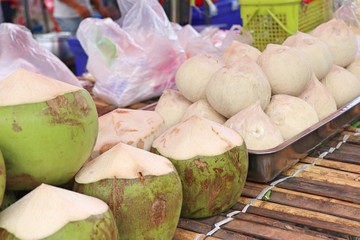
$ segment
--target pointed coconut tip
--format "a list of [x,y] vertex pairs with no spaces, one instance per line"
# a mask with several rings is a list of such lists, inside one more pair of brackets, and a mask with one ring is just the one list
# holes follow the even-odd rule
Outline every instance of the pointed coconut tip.
[[100,215],[108,211],[108,207],[106,203],[96,198],[88,196],[82,194],[45,184],[42,184],[0,213],[0,228],[5,229],[20,239],[43,239],[55,233],[67,224],[71,222],[84,220],[92,216]]
[[237,146],[241,146],[244,142],[242,137],[234,130],[214,121],[206,119],[199,116],[195,115],[182,122],[168,129],[153,142],[153,146],[161,155],[178,160],[186,160],[198,156],[213,156],[221,154]]
[[164,175],[174,171],[174,168],[171,162],[166,158],[156,154],[122,143],[119,143],[109,150],[86,164],[84,166],[78,173],[74,180],[78,183],[85,184],[95,182],[104,179],[111,179],[115,178],[128,179],[134,179],[144,177],[149,175],[156,176]]
[[19,68],[4,79],[0,80],[0,106],[7,106],[40,102],[41,102],[56,98],[58,96],[63,95],[70,92],[74,92],[82,89],[76,86],[53,79],[40,74],[29,71],[22,68]]

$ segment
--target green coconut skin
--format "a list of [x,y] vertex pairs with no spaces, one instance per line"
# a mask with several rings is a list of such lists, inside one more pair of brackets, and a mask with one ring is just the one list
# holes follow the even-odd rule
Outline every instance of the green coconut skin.
[[54,99],[43,102],[0,107],[0,148],[3,153],[7,170],[7,181],[6,186],[8,190],[30,190],[36,187],[42,183],[45,183],[57,186],[65,183],[73,177],[90,155],[96,140],[98,129],[98,119],[96,107],[89,93],[84,89],[58,96]]
[[[100,215],[90,217],[82,221],[71,222],[67,224],[57,232],[47,237],[41,240],[62,240],[66,239],[87,240],[118,240],[118,234],[114,217],[110,209],[108,211]],[[5,240],[21,240],[15,236],[4,229],[0,227],[0,239]]]
[[[238,200],[244,187],[248,170],[248,154],[244,143],[243,145],[235,147],[225,153],[215,156],[210,157],[204,156],[198,156],[194,158],[186,160],[177,160],[167,157],[174,165],[177,170],[181,180],[183,188],[183,204],[181,212],[181,217],[188,218],[203,218],[213,216],[223,212],[231,208]],[[152,149],[156,152],[161,155],[156,149]]]
[[0,153],[0,207],[2,204],[5,192],[6,180],[6,172],[4,159],[1,150]]
[[119,239],[126,239],[167,240],[172,239],[175,233],[180,216],[182,201],[182,191],[181,182],[176,172],[172,172],[161,176],[147,176],[134,179],[104,179],[97,182],[86,184],[75,183],[74,190],[84,194],[99,198],[108,204],[114,215],[116,220],[119,233]]

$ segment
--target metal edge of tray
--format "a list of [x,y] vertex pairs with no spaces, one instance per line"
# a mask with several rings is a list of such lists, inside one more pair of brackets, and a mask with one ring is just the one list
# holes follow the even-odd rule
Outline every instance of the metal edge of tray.
[[357,98],[340,108],[335,112],[317,123],[276,147],[268,150],[255,151],[249,150],[249,163],[248,180],[259,182],[267,182],[271,181],[275,178],[282,172],[288,169],[296,163],[302,158],[308,155],[313,150],[325,142],[330,138],[341,131],[347,125],[352,122],[360,119],[360,96]]

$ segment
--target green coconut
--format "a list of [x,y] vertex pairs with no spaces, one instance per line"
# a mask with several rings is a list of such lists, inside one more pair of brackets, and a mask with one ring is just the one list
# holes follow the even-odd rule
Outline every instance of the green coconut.
[[115,145],[120,142],[145,150],[150,150],[153,140],[164,131],[165,127],[164,121],[160,114],[154,111],[128,109],[118,108],[100,117],[99,118],[99,130],[95,146],[92,154],[92,158],[95,158]]
[[5,240],[34,240],[43,239],[50,240],[67,239],[86,240],[90,239],[103,240],[116,240],[118,236],[114,217],[107,204],[96,198],[88,196],[68,190],[46,184],[42,184],[0,213],[0,239]]
[[181,182],[177,173],[174,167],[169,160],[163,157],[147,151],[122,143],[118,143],[108,151],[84,165],[75,178],[74,190],[103,200],[109,205],[116,219],[120,239],[130,239],[165,240],[172,239],[176,230],[180,215],[182,200],[182,191]]
[[98,120],[96,107],[89,93],[84,89],[65,83],[22,69],[19,69],[0,82],[0,115],[2,119],[0,123],[0,148],[3,153],[7,170],[7,189],[22,190],[30,190],[43,183],[54,185],[60,185],[66,183],[73,177],[90,155],[94,146],[98,129]]
[[246,180],[248,168],[248,155],[246,147],[242,138],[237,132],[225,126],[213,121],[197,116],[193,116],[188,119],[168,129],[153,142],[153,151],[169,159],[175,166],[181,179],[183,188],[183,204],[181,216],[187,218],[200,218],[213,216],[229,209],[238,201],[244,186]]
[[0,206],[2,206],[3,199],[4,197],[6,182],[6,172],[4,160],[1,150],[0,152]]

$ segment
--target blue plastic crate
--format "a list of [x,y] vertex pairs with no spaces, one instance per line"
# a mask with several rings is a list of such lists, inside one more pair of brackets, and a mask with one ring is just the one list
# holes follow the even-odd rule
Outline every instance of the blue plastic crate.
[[204,6],[198,7],[192,7],[192,19],[191,23],[195,28],[198,26],[204,26],[209,25],[216,26],[222,29],[230,29],[232,25],[242,25],[242,21],[240,15],[240,8],[238,0],[221,0],[213,4],[217,7],[217,15],[211,15],[210,13],[209,20],[209,24],[206,23],[206,16]]
[[76,38],[68,38],[67,41],[70,49],[73,53],[74,54],[75,66],[75,72],[76,76],[80,76],[87,72],[86,65],[88,60],[88,56],[87,55],[83,49],[78,39]]

